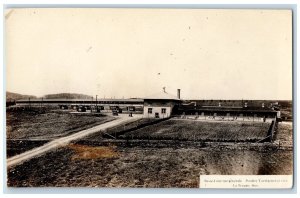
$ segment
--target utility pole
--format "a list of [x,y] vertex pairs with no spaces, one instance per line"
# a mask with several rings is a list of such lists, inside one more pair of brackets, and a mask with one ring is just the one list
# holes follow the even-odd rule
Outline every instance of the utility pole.
[[93,98],[92,96],[91,104],[90,109],[92,114],[92,108],[93,102]]
[[97,94],[96,97],[96,112],[98,112],[97,103]]

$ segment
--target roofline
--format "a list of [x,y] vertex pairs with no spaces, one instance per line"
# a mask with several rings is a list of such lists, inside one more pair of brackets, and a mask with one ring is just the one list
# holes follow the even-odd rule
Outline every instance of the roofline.
[[181,99],[169,98],[171,99],[165,98],[144,98],[144,100],[170,100],[183,101]]

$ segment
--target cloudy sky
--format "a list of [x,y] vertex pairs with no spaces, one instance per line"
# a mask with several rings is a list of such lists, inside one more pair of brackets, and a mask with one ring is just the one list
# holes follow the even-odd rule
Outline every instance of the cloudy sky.
[[5,38],[6,46],[6,87],[7,91],[40,96],[47,94],[66,92],[79,93],[109,98],[143,97],[161,91],[165,85],[167,92],[175,95],[177,87],[182,90],[182,97],[186,99],[292,99],[292,27],[291,12],[287,10],[239,10],[163,9],[14,9],[6,11]]

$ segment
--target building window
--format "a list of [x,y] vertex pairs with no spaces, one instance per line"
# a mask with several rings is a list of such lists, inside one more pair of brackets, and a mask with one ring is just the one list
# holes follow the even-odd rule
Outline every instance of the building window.
[[162,108],[161,111],[162,114],[165,114],[166,112],[166,108]]
[[148,108],[148,114],[152,114],[152,108]]
[[134,106],[130,106],[126,108],[128,109],[126,110],[131,111],[135,111],[135,107]]

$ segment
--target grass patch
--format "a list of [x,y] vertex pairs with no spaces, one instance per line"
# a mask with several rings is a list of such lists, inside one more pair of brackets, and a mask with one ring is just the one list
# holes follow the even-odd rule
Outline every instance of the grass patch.
[[112,158],[114,158],[118,157],[119,153],[115,151],[116,147],[111,146],[107,147],[103,146],[95,147],[83,145],[73,144],[69,144],[67,147],[75,151],[74,155],[72,156],[72,160],[76,160],[87,159],[87,160],[92,159]]

